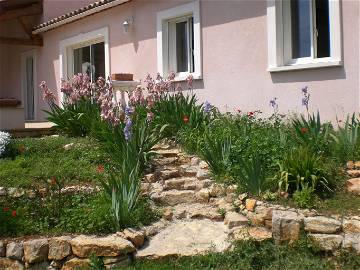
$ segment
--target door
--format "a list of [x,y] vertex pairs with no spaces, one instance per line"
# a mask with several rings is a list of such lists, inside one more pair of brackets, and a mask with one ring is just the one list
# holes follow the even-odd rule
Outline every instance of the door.
[[34,51],[29,51],[31,52],[26,52],[22,54],[22,80],[23,98],[22,100],[24,108],[25,114],[25,120],[35,120],[35,91],[34,87],[35,77],[35,64]]

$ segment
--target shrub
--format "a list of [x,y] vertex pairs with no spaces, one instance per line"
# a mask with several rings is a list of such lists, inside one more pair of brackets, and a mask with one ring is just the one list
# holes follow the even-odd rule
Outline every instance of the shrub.
[[9,151],[9,147],[11,142],[11,138],[10,134],[6,132],[1,132],[0,130],[0,158],[3,157],[7,156],[6,155]]
[[301,208],[309,208],[313,207],[314,203],[314,190],[313,188],[308,186],[309,185],[304,185],[306,186],[302,186],[301,190],[296,190],[293,195],[294,200],[296,205]]

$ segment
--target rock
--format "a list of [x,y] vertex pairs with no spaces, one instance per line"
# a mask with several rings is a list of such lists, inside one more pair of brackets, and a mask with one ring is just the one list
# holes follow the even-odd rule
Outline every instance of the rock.
[[25,193],[28,198],[30,199],[34,199],[36,196],[36,192],[32,190],[27,190]]
[[23,243],[21,242],[11,242],[7,244],[6,249],[6,257],[17,260],[19,260],[21,261],[24,254],[23,247]]
[[52,261],[50,264],[50,268],[49,266],[48,270],[52,270],[59,269],[62,267],[63,263],[60,261],[54,261],[56,260]]
[[199,164],[200,160],[198,157],[193,157],[192,159],[191,157],[191,162],[190,162],[192,166],[195,166]]
[[258,226],[262,226],[264,225],[266,220],[271,220],[272,218],[272,212],[273,210],[274,209],[263,206],[257,206],[255,212],[253,213],[254,212],[249,212],[247,215],[253,225]]
[[343,222],[343,231],[346,233],[360,233],[360,220],[354,220],[345,219]]
[[91,256],[89,255],[94,254],[97,256],[116,256],[126,254],[135,250],[134,245],[129,241],[115,235],[105,236],[107,237],[101,237],[80,235],[74,238],[70,241],[72,248],[73,253],[77,256],[82,258]]
[[171,209],[167,208],[163,213],[163,218],[169,221],[171,221],[173,218],[173,211]]
[[34,263],[46,261],[48,257],[49,246],[48,241],[47,239],[38,239],[34,240],[31,240],[24,242],[23,246],[24,248],[24,252],[25,262],[30,263]]
[[226,211],[234,211],[235,209],[234,205],[230,203],[229,203],[224,199],[226,198],[210,198],[209,202],[213,205],[220,209],[222,209]]
[[249,211],[253,212],[255,209],[256,204],[256,200],[254,199],[246,199],[245,204],[246,209]]
[[237,190],[237,185],[229,185],[226,189],[226,194],[234,194]]
[[214,183],[211,187],[210,185],[209,192],[210,190],[210,196],[213,197],[219,197],[225,194],[225,189],[223,185],[218,184]]
[[71,245],[70,246],[71,237],[67,236],[62,236],[64,237],[55,237],[50,239],[49,242],[49,248],[48,259],[51,260],[61,260],[72,254]]
[[233,238],[236,240],[250,240],[261,241],[265,240],[270,239],[272,238],[272,234],[271,231],[265,228],[261,227],[237,227],[239,228],[235,228],[232,234]]
[[195,204],[180,204],[175,206],[174,209],[174,216],[179,219],[187,218],[190,219],[204,219],[204,218],[216,221],[219,221],[223,220],[223,217],[216,207],[214,207],[210,205],[198,203],[193,203]]
[[148,237],[153,236],[160,232],[160,231],[168,226],[169,222],[163,219],[148,226],[144,227],[145,233],[146,236]]
[[321,250],[328,251],[334,251],[340,248],[341,244],[342,244],[343,238],[341,235],[325,234],[309,234],[310,239],[317,245],[318,245]]
[[180,174],[179,170],[175,169],[165,169],[167,170],[163,170],[159,172],[159,176],[162,180],[166,180],[171,178],[175,178],[180,176]]
[[174,189],[181,190],[184,188],[185,180],[188,178],[173,178],[175,179],[170,179],[166,180],[164,186],[164,190],[170,190]]
[[128,229],[123,230],[122,234],[125,236],[123,237],[133,243],[133,245],[137,248],[141,247],[144,243],[145,239],[145,231],[131,228],[126,228]]
[[80,259],[75,257],[65,262],[61,270],[68,270],[81,269],[89,267],[90,261],[89,259]]
[[0,187],[0,196],[6,196],[7,192],[5,187]]
[[210,192],[208,188],[204,188],[204,189],[199,190],[196,195],[198,199],[199,202],[206,202],[206,204],[209,200],[210,196]]
[[192,203],[197,201],[197,199],[194,191],[190,190],[172,190],[168,191],[164,191],[155,199],[159,202],[166,205],[173,206],[182,203]]
[[144,180],[149,183],[153,183],[157,181],[156,180],[155,174],[154,174],[150,173],[152,174],[147,174],[144,176]]
[[176,157],[167,157],[169,158],[164,158],[154,159],[153,162],[155,165],[160,166],[164,166],[174,164],[178,161],[178,158]]
[[353,161],[348,161],[346,164],[346,168],[350,170],[353,169],[354,169],[355,165]]
[[131,262],[129,256],[121,256],[117,257],[105,257],[103,260],[105,268],[106,269],[117,269],[122,268],[130,264]]
[[5,270],[22,270],[24,269],[24,265],[17,260],[15,260],[7,258],[0,258],[0,269]]
[[360,253],[360,234],[356,233],[354,234],[346,234],[344,235],[343,248],[345,248],[350,249],[356,251],[359,255]]
[[13,198],[18,198],[22,197],[25,193],[25,191],[24,190],[20,188],[11,187],[7,189],[7,195]]
[[360,170],[354,169],[352,170],[348,170],[347,173],[349,176],[355,178],[360,177]]
[[211,186],[212,182],[210,179],[206,179],[201,181],[196,181],[196,190],[199,190],[203,188],[209,188]]
[[298,240],[300,231],[301,224],[302,220],[300,216],[295,212],[290,211],[274,210],[272,218],[272,231],[274,240],[278,244],[285,241],[289,241],[292,242]]
[[360,161],[355,161],[354,166],[356,169],[360,169]]
[[334,219],[321,216],[316,216],[318,217],[308,217],[304,219],[305,230],[314,233],[325,233],[329,234],[338,232],[341,228],[341,222],[338,222],[340,221]]
[[177,148],[173,149],[164,149],[156,150],[156,152],[157,154],[162,156],[165,157],[177,157],[180,152],[179,149],[175,149]]
[[360,194],[360,178],[353,178],[346,181],[346,183],[347,191],[352,193],[359,194]]
[[204,161],[200,161],[199,166],[200,169],[208,169],[209,168],[208,164]]
[[236,212],[227,212],[225,216],[224,223],[224,224],[228,226],[229,229],[240,226],[248,225],[249,221],[246,217]]
[[69,150],[74,148],[74,143],[70,143],[68,144],[67,144],[63,146],[64,150]]
[[5,245],[4,242],[0,241],[0,257],[5,257],[6,253],[5,251],[6,251]]
[[151,183],[141,182],[140,185],[140,192],[143,194],[148,194],[151,190]]
[[41,270],[50,269],[48,268],[52,269],[50,267],[50,263],[46,261],[42,262],[33,264],[29,264],[25,263],[25,268],[28,270]]
[[208,170],[206,170],[200,169],[199,171],[198,169],[196,176],[198,180],[204,180],[209,178],[210,176],[210,174]]
[[181,174],[185,176],[192,177],[196,177],[197,173],[199,169],[197,166],[182,165],[180,166],[181,170]]
[[221,252],[226,250],[230,247],[230,243],[226,240],[228,236],[226,226],[221,222],[215,222],[208,220],[193,220],[191,221],[181,221],[173,223],[162,231],[150,239],[149,243],[137,252],[135,256],[138,258],[162,258],[170,256],[191,256],[208,252]]

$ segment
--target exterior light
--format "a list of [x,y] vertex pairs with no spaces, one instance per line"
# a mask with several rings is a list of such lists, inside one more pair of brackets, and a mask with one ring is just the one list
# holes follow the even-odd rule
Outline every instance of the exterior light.
[[133,23],[134,20],[133,17],[127,19],[123,22],[122,26],[123,26],[124,33],[127,33],[128,32],[130,27]]

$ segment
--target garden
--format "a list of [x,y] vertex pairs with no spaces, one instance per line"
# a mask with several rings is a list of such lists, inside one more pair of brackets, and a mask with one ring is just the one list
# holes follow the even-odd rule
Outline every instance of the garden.
[[[299,102],[303,105],[305,114],[282,115],[276,97],[269,101],[273,114],[265,118],[259,110],[244,112],[240,109],[224,113],[208,102],[199,103],[193,89],[193,78],[189,75],[185,85],[175,83],[173,73],[167,78],[147,76],[141,85],[129,93],[129,102],[125,108],[115,102],[111,81],[100,78],[93,84],[87,75],[79,74],[68,81],[61,81],[61,91],[65,97],[61,105],[44,81],[40,86],[44,100],[49,104],[48,121],[55,123],[57,134],[38,138],[13,138],[7,132],[0,132],[0,269],[3,263],[5,269],[20,269],[24,261],[26,267],[53,267],[51,269],[73,269],[85,267],[96,269],[123,267],[127,269],[294,269],[358,269],[360,265],[360,219],[356,217],[360,214],[360,159],[359,118],[354,114],[333,124],[322,120],[319,112],[310,112],[311,90],[306,87],[299,90]],[[199,253],[187,250],[175,253],[162,249],[175,247],[158,241],[164,235],[181,246],[175,236],[181,232],[184,222],[196,230],[213,230],[217,240]],[[50,257],[51,250],[59,245],[73,250],[62,257]],[[20,241],[24,243],[18,254],[9,247]],[[119,238],[131,241],[114,252],[114,246],[120,242]],[[107,254],[94,247],[96,242],[104,243],[103,250],[110,249]],[[49,240],[26,240],[38,235]],[[103,238],[87,239],[86,235],[96,235]],[[207,238],[207,234],[201,231],[198,236]],[[232,250],[227,242],[231,237]],[[66,242],[62,237],[70,237]]]

